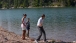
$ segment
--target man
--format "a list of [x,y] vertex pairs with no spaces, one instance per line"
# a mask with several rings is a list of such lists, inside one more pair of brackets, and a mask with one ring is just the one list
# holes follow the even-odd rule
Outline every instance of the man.
[[48,42],[46,40],[46,35],[45,31],[43,27],[43,21],[45,17],[44,13],[38,20],[37,25],[39,32],[40,33],[38,37],[35,41],[37,43],[38,43],[38,42],[40,39],[43,33],[44,38],[44,42]]

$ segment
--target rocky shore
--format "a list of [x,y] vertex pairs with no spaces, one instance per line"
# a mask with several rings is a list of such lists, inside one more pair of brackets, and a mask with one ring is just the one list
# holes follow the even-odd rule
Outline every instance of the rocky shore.
[[[20,35],[18,35],[13,32],[8,32],[10,31],[3,29],[5,28],[0,27],[0,43],[35,43],[34,40],[35,39],[29,38],[31,39],[22,40]],[[57,41],[48,39],[48,42],[51,43],[76,43],[75,41],[73,42],[69,42]],[[44,43],[42,40],[38,43]]]
[[8,32],[10,31],[3,29],[5,28],[0,27],[0,43],[29,43],[27,42],[31,43],[32,43],[32,41],[30,42],[30,40],[22,40],[20,35],[18,35],[13,32]]

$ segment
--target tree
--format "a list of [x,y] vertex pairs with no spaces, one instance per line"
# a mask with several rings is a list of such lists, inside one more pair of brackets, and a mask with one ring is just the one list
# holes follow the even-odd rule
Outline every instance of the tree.
[[2,5],[0,1],[0,8],[2,8]]
[[39,0],[33,0],[32,5],[34,7],[39,7]]
[[18,0],[14,0],[14,8],[17,8],[18,6]]
[[39,6],[44,6],[44,0],[39,0]]
[[71,6],[75,6],[76,2],[75,0],[70,0]]
[[29,4],[28,0],[24,0],[23,4],[24,6],[22,7],[28,7],[29,5]]
[[76,4],[76,0],[0,0],[0,8],[3,7],[3,8],[7,8],[14,7],[14,8],[23,7],[23,8],[31,6],[33,7],[37,7],[48,6],[52,5],[53,2],[54,4],[54,2],[59,5],[70,6],[75,6]]

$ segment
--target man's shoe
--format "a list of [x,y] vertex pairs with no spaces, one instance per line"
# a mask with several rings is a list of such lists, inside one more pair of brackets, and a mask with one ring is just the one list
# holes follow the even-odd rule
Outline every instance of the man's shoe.
[[38,43],[38,41],[36,40],[33,42]]
[[48,41],[44,41],[42,42],[48,43]]

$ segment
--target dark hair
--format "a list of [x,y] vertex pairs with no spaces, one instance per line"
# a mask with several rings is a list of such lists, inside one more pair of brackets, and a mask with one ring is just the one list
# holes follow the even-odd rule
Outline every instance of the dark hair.
[[45,17],[45,14],[44,14],[40,17]]
[[27,14],[23,14],[23,16],[27,16]]

